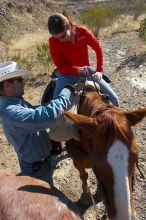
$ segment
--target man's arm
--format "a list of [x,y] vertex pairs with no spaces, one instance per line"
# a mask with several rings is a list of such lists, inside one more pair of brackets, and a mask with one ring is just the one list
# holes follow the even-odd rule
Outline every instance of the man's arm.
[[63,89],[59,96],[55,99],[51,101],[47,104],[42,106],[42,105],[34,109],[16,105],[9,106],[6,113],[9,118],[17,127],[24,128],[28,130],[28,132],[32,132],[49,128],[53,127],[54,121],[54,120],[66,111],[71,104],[70,100],[72,95],[71,91],[69,89],[65,88],[66,89]]

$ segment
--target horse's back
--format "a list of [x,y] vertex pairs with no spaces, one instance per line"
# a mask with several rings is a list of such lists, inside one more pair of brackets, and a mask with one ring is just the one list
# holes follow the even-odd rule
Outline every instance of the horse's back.
[[77,220],[82,219],[74,212],[76,209],[73,203],[62,193],[58,189],[52,188],[45,182],[34,178],[21,176],[14,176],[6,172],[0,172],[0,220],[21,220],[23,219],[32,220]]

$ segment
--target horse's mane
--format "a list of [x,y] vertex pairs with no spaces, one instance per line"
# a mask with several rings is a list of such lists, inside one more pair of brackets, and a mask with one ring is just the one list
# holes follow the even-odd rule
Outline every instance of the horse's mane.
[[112,144],[114,140],[118,139],[125,143],[126,145],[128,144],[129,145],[131,140],[132,134],[131,129],[128,122],[123,110],[120,108],[116,107],[108,102],[102,98],[101,100],[101,95],[94,92],[90,92],[86,94],[85,93],[84,99],[85,103],[88,100],[87,104],[92,103],[92,114],[89,116],[96,117],[98,124],[97,128],[96,129],[96,135],[98,135],[98,141],[100,138],[101,146],[106,145],[107,147],[111,145]]
[[106,142],[106,146],[110,146],[113,142],[114,140],[118,139],[125,143],[126,145],[128,144],[129,146],[131,139],[131,135],[132,135],[130,126],[129,125],[125,116],[124,117],[124,112],[117,108],[118,109],[111,108],[111,106],[108,110],[108,108],[104,111],[100,112],[102,113],[96,116],[99,125],[97,128],[96,132],[100,138],[105,144]]

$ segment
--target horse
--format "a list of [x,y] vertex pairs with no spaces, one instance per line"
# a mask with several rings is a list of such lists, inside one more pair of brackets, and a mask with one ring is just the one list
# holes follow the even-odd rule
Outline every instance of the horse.
[[[85,170],[87,168],[92,168],[97,179],[102,185],[105,193],[107,210],[110,220],[129,220],[136,219],[136,212],[133,205],[132,182],[136,165],[138,161],[138,155],[139,149],[131,127],[134,126],[142,120],[146,115],[146,108],[129,111],[124,111],[124,109],[116,107],[111,103],[99,92],[95,91],[91,85],[84,86],[86,91],[81,99],[80,106],[78,110],[78,114],[72,112],[72,108],[58,119],[58,123],[54,124],[54,129],[51,129],[49,137],[55,141],[67,141],[66,144],[67,151],[69,155],[73,160],[75,166],[79,171],[82,182],[83,194],[87,194],[87,180],[88,176]],[[78,105],[80,97],[77,94],[72,101],[72,106]]]
[[0,173],[0,220],[26,220],[24,219],[31,220],[82,220],[77,213],[76,215],[77,210],[74,205],[65,195],[55,188],[51,188],[47,182],[27,176],[16,176],[5,170],[1,170]]
[[67,151],[69,155],[73,160],[75,166],[79,171],[82,182],[83,192],[87,192],[87,185],[86,183],[88,176],[84,168],[92,168],[96,177],[101,183],[105,192],[107,212],[110,220],[129,220],[136,219],[136,212],[133,205],[132,185],[132,181],[134,174],[135,166],[138,160],[138,154],[139,150],[131,126],[135,126],[139,122],[146,116],[146,108],[139,109],[132,111],[125,111],[121,108],[116,107],[104,98],[101,94],[94,91],[95,92],[88,92],[83,95],[78,114],[67,112],[64,113],[65,117],[79,129],[80,135],[80,139],[79,141],[72,139],[66,143]]

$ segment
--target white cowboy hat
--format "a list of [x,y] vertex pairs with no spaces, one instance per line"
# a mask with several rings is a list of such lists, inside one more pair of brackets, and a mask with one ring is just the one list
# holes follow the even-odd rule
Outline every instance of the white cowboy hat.
[[20,68],[16,62],[12,61],[8,61],[8,62],[1,63],[0,66],[0,82],[4,81],[11,78],[20,77],[33,75],[31,73],[27,71]]

